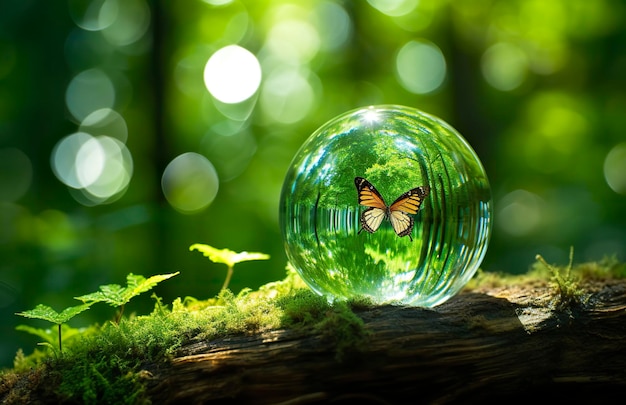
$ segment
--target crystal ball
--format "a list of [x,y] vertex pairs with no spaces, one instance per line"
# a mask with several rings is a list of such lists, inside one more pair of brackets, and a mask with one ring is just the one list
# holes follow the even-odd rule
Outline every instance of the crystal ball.
[[340,115],[323,125],[308,138],[296,154],[287,172],[280,197],[280,224],[287,257],[300,276],[311,289],[330,300],[366,297],[378,304],[387,303],[431,307],[442,303],[459,291],[475,273],[485,254],[491,231],[492,206],[491,193],[486,173],[475,152],[458,132],[443,120],[414,108],[383,105],[357,109]]

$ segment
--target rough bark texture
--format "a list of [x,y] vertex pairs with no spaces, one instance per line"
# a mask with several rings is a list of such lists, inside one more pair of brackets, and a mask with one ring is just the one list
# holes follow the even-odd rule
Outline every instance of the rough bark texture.
[[613,400],[626,391],[626,281],[608,281],[584,286],[588,293],[583,300],[564,306],[555,304],[554,290],[544,285],[528,285],[463,293],[435,309],[426,309],[388,306],[356,311],[365,323],[366,336],[361,344],[338,351],[336,340],[322,334],[276,330],[256,335],[197,342],[184,347],[168,367],[145,371],[149,392],[154,403],[205,403],[304,404],[353,402],[378,404],[431,403],[481,403],[533,401],[544,402],[552,397],[574,403]]

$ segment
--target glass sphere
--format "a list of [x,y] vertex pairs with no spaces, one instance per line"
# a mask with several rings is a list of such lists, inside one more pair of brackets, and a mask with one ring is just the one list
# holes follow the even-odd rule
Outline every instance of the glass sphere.
[[359,109],[345,113],[329,121],[311,135],[296,154],[286,175],[280,200],[280,221],[287,257],[309,287],[330,300],[368,297],[376,303],[391,303],[422,306],[436,306],[457,293],[475,273],[485,254],[491,231],[492,205],[490,188],[486,174],[476,154],[456,130],[440,119],[413,108],[383,105]]

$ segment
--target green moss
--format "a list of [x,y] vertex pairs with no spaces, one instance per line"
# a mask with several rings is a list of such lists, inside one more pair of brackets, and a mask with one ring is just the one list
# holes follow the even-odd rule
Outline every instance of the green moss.
[[368,335],[362,319],[357,316],[347,302],[336,302],[332,309],[326,315],[316,326],[316,330],[324,336],[330,337],[333,341],[336,348],[336,360],[341,361],[354,352],[357,352],[366,344]]
[[[367,343],[368,335],[362,320],[353,311],[373,306],[367,299],[331,303],[309,290],[290,267],[284,280],[268,284],[255,291],[247,289],[236,295],[226,289],[216,297],[204,300],[193,298],[177,299],[170,305],[163,304],[161,299],[153,295],[155,306],[151,315],[123,317],[118,324],[111,322],[81,330],[68,330],[62,356],[43,345],[28,356],[18,351],[13,370],[4,372],[1,377],[0,398],[7,404],[28,403],[33,392],[51,402],[84,403],[115,403],[138,404],[147,403],[144,377],[152,369],[165,366],[183,344],[200,339],[216,339],[224,336],[257,333],[272,329],[286,328],[304,333],[315,333],[332,343],[337,361],[344,361]],[[552,266],[539,258],[527,274],[520,276],[504,276],[480,271],[468,288],[490,287],[535,281],[547,284],[551,282],[555,289],[555,302],[559,308],[574,305],[584,298],[579,287],[583,281],[622,278],[626,275],[625,265],[612,257],[598,262],[564,266]]]
[[[184,343],[200,339],[216,339],[224,336],[256,333],[279,328],[299,329],[304,333],[317,332],[334,344],[337,359],[343,359],[347,353],[358,349],[366,339],[362,320],[352,312],[351,306],[343,301],[332,304],[303,286],[302,281],[290,269],[285,279],[262,287],[257,291],[245,290],[236,295],[225,289],[217,297],[206,300],[190,298],[176,300],[168,307],[155,295],[155,308],[151,315],[122,318],[118,324],[111,322],[90,328],[90,333],[68,342],[61,357],[43,356],[41,350],[28,357],[19,352],[15,363],[22,372],[15,370],[2,376],[1,399],[10,389],[16,400],[8,403],[24,403],[30,391],[45,391],[45,396],[54,402],[143,404],[147,402],[143,376],[146,367],[163,367]],[[38,387],[35,381],[45,382]],[[31,385],[23,384],[26,379]]]
[[496,288],[514,285],[534,283],[551,285],[554,290],[553,304],[558,310],[585,303],[587,295],[583,286],[593,282],[601,282],[626,278],[626,263],[621,263],[614,257],[606,257],[599,261],[573,265],[573,248],[570,252],[569,263],[564,266],[560,266],[547,263],[539,254],[527,273],[519,275],[513,275],[483,271],[479,270],[476,275],[466,286],[466,290],[470,290]]

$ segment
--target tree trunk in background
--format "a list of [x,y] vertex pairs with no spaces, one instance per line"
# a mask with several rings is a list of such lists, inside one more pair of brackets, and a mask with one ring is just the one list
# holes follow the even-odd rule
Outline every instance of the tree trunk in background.
[[324,335],[286,330],[276,330],[256,335],[232,337],[213,341],[201,341],[184,347],[166,368],[147,368],[145,375],[153,403],[205,403],[304,404],[352,402],[378,404],[415,403],[496,403],[545,400],[552,398],[578,403],[613,399],[626,391],[626,282],[610,281],[586,286],[589,293],[581,303],[559,310],[553,301],[554,290],[544,285],[532,284],[463,293],[435,309],[427,309],[387,306],[368,309],[356,312],[364,321],[367,334],[362,345],[338,351],[335,341]]

